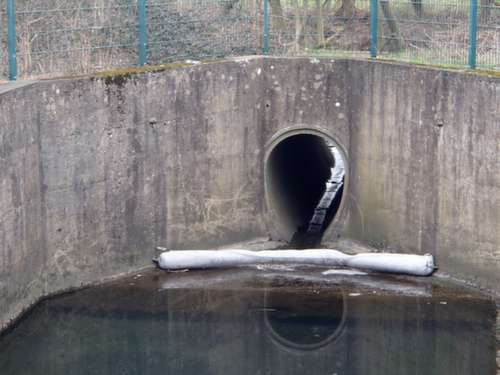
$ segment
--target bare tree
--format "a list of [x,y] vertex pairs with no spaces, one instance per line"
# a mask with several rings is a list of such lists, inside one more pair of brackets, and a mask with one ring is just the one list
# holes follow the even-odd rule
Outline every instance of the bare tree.
[[340,17],[347,17],[354,14],[355,8],[356,10],[355,4],[355,0],[342,0],[342,3],[338,13]]
[[281,2],[280,0],[270,0],[270,4],[272,11],[272,12],[275,17],[273,17],[273,26],[282,32],[282,33],[287,34],[288,32],[283,13]]
[[389,28],[390,33],[392,42],[396,52],[402,51],[407,47],[399,29],[399,26],[388,0],[379,0],[379,3]]
[[303,40],[302,30],[302,26],[300,14],[300,10],[298,2],[298,0],[293,0],[293,7],[295,22],[295,32],[294,49],[295,53],[300,51],[300,46],[302,38]]
[[320,48],[325,46],[324,28],[323,6],[322,0],[315,0],[315,14],[316,34],[317,38],[316,39],[316,48]]
[[421,17],[423,13],[422,4],[422,0],[411,0],[413,8],[416,14],[420,17]]

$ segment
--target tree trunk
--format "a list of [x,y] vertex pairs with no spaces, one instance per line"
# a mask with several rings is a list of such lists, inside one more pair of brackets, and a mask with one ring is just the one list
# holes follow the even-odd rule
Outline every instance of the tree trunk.
[[384,31],[383,24],[380,22],[378,22],[377,25],[377,54],[382,51],[383,51],[384,48],[386,43],[386,40],[384,36]]
[[325,46],[324,29],[323,8],[322,0],[316,0],[316,7],[315,11],[316,23],[317,37],[316,46],[317,48],[321,48]]
[[422,0],[411,0],[413,8],[417,16],[420,17],[423,15],[422,2]]
[[273,19],[273,26],[277,29],[283,34],[287,34],[288,32],[283,14],[283,12],[280,0],[270,0],[270,5],[274,16]]
[[404,50],[406,46],[399,29],[398,23],[388,1],[384,0],[383,1],[379,1],[381,8],[389,28],[391,34],[392,42],[394,46],[396,53]]
[[295,52],[299,52],[300,50],[301,38],[302,40],[301,29],[302,27],[300,17],[300,12],[298,0],[294,0],[293,2],[293,6],[295,19],[295,35],[294,48]]
[[234,6],[236,4],[238,0],[231,0],[223,3],[224,13],[225,16],[228,16],[230,12]]
[[339,16],[342,17],[348,17],[354,15],[355,7],[355,0],[342,0],[342,4],[339,10]]
[[304,41],[307,48],[311,47],[310,39],[308,36],[308,27],[307,23],[308,19],[308,7],[307,0],[303,0],[303,15],[302,20],[303,24],[302,28],[304,37]]

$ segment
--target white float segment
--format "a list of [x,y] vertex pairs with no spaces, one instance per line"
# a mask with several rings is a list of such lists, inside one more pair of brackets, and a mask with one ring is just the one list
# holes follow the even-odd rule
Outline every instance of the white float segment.
[[336,250],[326,249],[291,250],[274,250],[254,251],[234,249],[235,250],[188,250],[163,252],[158,259],[158,264],[160,268],[169,270],[203,268],[217,268],[232,267],[250,264],[284,264],[288,263],[327,266],[349,267],[374,271],[407,274],[421,276],[430,275],[435,270],[434,257],[430,255],[394,254],[378,253],[363,253],[355,255],[348,255]]

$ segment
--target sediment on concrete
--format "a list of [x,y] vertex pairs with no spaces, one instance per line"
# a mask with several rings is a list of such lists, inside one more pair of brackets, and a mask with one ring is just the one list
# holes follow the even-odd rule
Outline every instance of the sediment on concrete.
[[38,297],[148,265],[157,245],[175,249],[211,248],[267,234],[278,240],[284,234],[268,226],[274,214],[266,199],[264,166],[268,149],[277,135],[299,129],[312,129],[335,141],[345,155],[347,179],[341,213],[324,234],[329,242],[339,235],[381,246],[390,245],[402,252],[433,253],[443,271],[491,288],[500,289],[500,213],[498,159],[500,79],[493,77],[372,60],[317,58],[250,57],[156,71],[44,81],[10,88],[5,83],[0,91],[0,168],[1,180],[0,213],[0,321],[1,327]]

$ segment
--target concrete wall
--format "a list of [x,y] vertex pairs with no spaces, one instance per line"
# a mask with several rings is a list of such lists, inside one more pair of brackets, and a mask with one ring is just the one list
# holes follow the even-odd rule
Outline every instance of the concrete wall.
[[40,296],[148,265],[156,245],[177,249],[209,248],[266,234],[263,170],[266,145],[278,132],[301,125],[319,128],[337,141],[346,151],[349,167],[349,183],[342,234],[377,244],[391,244],[403,251],[435,254],[442,270],[487,286],[499,289],[500,253],[500,216],[498,158],[500,80],[491,77],[383,62],[346,59],[296,59],[254,57],[132,74],[43,81],[20,87],[0,86],[0,322],[2,326]]
[[38,82],[32,85],[5,92],[1,95],[0,156],[1,180],[0,213],[0,314],[2,324],[39,296],[151,264],[155,246],[166,246],[174,249],[206,248],[266,234],[261,215],[262,182],[260,178],[263,117],[257,105],[262,85],[245,63],[224,63],[172,69],[163,72]]
[[500,115],[499,110],[500,82],[498,78],[467,73],[406,66],[395,64],[377,64],[351,60],[348,71],[349,79],[353,84],[349,93],[351,134],[349,152],[351,156],[351,193],[354,198],[351,202],[351,235],[357,238],[367,238],[373,243],[391,244],[408,251],[435,254],[441,269],[473,282],[498,289],[500,284],[500,174],[498,170],[500,158]]

